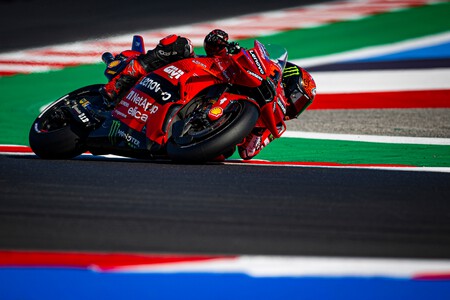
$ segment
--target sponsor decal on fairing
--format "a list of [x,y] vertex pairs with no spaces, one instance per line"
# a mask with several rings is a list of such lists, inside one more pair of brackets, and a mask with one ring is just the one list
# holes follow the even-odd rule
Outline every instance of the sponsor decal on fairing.
[[130,107],[127,112],[128,114],[136,119],[140,120],[144,122],[146,122],[148,119],[148,115],[141,112],[140,111],[138,107]]
[[203,67],[203,68],[207,68],[207,66],[201,62],[197,60],[192,60],[192,62]]
[[145,97],[140,95],[134,91],[131,91],[127,96],[126,98],[132,102],[143,108],[145,111],[149,111],[152,114],[157,112],[158,108],[158,106],[157,106]]
[[119,129],[117,133],[117,136],[122,138],[127,141],[129,146],[134,148],[135,147],[139,147],[140,145],[140,141],[128,133],[126,133],[122,130]]
[[184,75],[184,71],[183,71],[176,67],[172,65],[167,67],[164,70],[164,72],[168,74],[171,79],[173,78],[178,79],[183,75]]
[[256,54],[253,50],[249,50],[248,52],[250,53],[251,57],[256,65],[260,73],[263,75],[265,74],[265,72],[263,68],[262,64]]
[[121,121],[113,121],[111,125],[110,130],[108,134],[108,138],[112,145],[117,143],[117,137],[118,137],[126,141],[129,147],[136,148],[140,147],[140,142],[137,138],[133,137],[130,133],[126,133],[124,130],[120,129],[121,125]]
[[263,80],[263,78],[257,74],[250,70],[246,70],[247,72],[247,73],[261,81]]
[[277,99],[277,103],[278,105],[281,109],[284,115],[285,113],[286,115],[286,107],[282,100],[278,97]]
[[148,77],[144,77],[139,84],[142,86],[143,86],[150,90],[150,91],[158,93],[161,97],[162,100],[165,101],[169,100],[172,96],[169,92],[162,91],[161,84],[153,79]]

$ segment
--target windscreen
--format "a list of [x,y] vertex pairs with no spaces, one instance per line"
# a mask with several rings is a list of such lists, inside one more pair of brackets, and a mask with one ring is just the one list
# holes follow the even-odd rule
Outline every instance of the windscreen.
[[264,58],[271,61],[277,65],[280,69],[281,72],[278,74],[277,78],[273,78],[277,83],[281,78],[282,73],[284,70],[287,61],[288,55],[288,54],[287,50],[283,47],[279,45],[271,44],[262,44],[257,41],[256,40],[257,46],[259,46],[260,47],[265,57]]

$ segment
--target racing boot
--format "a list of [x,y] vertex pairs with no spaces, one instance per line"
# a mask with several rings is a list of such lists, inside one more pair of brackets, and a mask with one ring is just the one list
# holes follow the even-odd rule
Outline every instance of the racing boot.
[[251,159],[255,156],[261,151],[262,147],[262,137],[264,132],[264,128],[254,128],[250,134],[245,138],[243,143],[239,145],[238,146],[238,150],[239,154],[242,159],[247,160]]
[[146,71],[137,59],[133,59],[123,70],[102,88],[101,92],[105,97],[106,102],[111,106],[115,106],[119,100],[123,97],[126,92],[130,90],[133,85],[144,75],[146,74]]
[[249,135],[244,139],[243,143],[238,145],[238,151],[241,158],[245,160],[250,160],[255,156],[260,153],[261,150],[274,140],[274,136],[268,129],[264,128],[259,128],[255,127]]

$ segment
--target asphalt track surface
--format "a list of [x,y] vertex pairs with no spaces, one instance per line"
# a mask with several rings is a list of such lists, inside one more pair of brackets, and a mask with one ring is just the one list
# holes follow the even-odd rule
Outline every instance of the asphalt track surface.
[[[107,251],[177,253],[307,255],[445,258],[450,258],[450,173],[390,171],[349,169],[272,167],[211,164],[203,165],[177,165],[171,163],[85,157],[72,160],[42,160],[32,156],[1,155],[0,163],[0,249]],[[119,33],[126,24],[125,32],[139,28],[164,27],[219,17],[282,6],[299,5],[299,1],[266,1],[238,6],[236,1],[212,2],[210,7],[196,5],[196,1],[178,2],[169,9],[169,13],[160,14],[160,3],[148,2],[149,7],[132,6],[132,12],[116,25],[112,25],[115,14],[123,10],[123,4],[102,4],[92,0],[89,6],[69,1],[48,1],[1,1],[0,6],[13,9],[1,22],[17,22],[6,31],[5,24],[1,24],[1,39],[9,38],[0,50],[39,46],[101,35],[106,31]],[[19,12],[23,18],[19,22],[11,16]],[[87,13],[79,14],[86,7],[90,7]]]
[[388,171],[222,165],[179,165],[163,162],[132,161],[121,159],[83,158],[67,161],[48,161],[28,156],[0,156],[1,181],[0,222],[0,248],[24,249],[118,251],[235,254],[329,255],[356,256],[423,257],[450,257],[450,220],[449,216],[450,174]]

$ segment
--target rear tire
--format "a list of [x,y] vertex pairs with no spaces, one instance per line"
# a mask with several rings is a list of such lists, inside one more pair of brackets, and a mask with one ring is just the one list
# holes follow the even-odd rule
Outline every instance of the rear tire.
[[81,142],[87,137],[87,134],[72,124],[63,127],[49,132],[39,132],[31,128],[29,135],[29,140],[30,146],[34,153],[41,158],[46,159],[69,159],[77,156],[83,153],[84,149]]
[[[67,98],[71,100],[78,97],[83,97],[97,93],[101,85],[94,85],[79,89],[56,101],[43,111],[33,123],[29,133],[29,144],[34,153],[41,158],[46,159],[69,159],[77,156],[81,154],[85,151],[84,142],[89,133],[83,126],[73,120],[71,116],[66,116],[62,108],[66,105]],[[59,118],[55,118],[55,115],[59,115]]]

